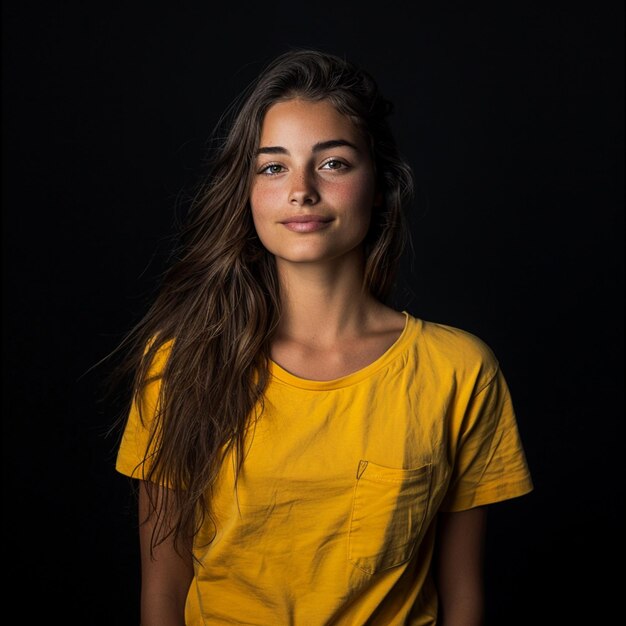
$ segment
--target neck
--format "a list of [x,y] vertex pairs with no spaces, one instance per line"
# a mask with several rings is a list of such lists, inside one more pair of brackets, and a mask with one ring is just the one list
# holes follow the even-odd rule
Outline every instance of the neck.
[[363,288],[364,262],[361,252],[357,250],[355,254],[325,262],[307,263],[290,263],[277,259],[277,269],[280,282],[282,309],[278,332],[279,337],[304,340],[322,345],[331,345],[340,338],[357,336],[362,328],[369,325],[369,321],[385,307]]

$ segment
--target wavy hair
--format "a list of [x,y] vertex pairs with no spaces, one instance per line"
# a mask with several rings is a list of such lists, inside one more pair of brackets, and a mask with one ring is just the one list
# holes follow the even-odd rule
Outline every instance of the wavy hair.
[[[382,302],[389,297],[406,239],[405,208],[413,193],[412,170],[400,156],[388,120],[392,105],[383,97],[370,74],[342,58],[315,50],[291,50],[272,60],[229,110],[228,131],[210,158],[208,175],[199,187],[180,230],[178,245],[151,307],[122,343],[129,351],[124,366],[133,379],[133,399],[144,424],[150,423],[151,437],[140,478],[169,487],[152,499],[152,511],[158,519],[152,539],[152,548],[171,535],[177,547],[182,539],[195,536],[208,517],[212,520],[211,490],[226,455],[233,452],[238,477],[245,457],[244,443],[248,427],[262,414],[272,339],[282,310],[274,257],[263,248],[254,228],[249,201],[255,159],[265,112],[275,103],[295,98],[313,101],[327,100],[355,123],[369,143],[382,203],[374,208],[365,248],[364,288]],[[158,383],[159,397],[156,413],[148,415],[143,400],[148,384]],[[154,368],[160,350],[168,353],[162,367]]]

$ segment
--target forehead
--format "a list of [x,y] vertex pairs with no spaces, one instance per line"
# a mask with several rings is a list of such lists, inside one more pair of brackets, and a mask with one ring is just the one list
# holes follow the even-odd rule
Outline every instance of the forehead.
[[261,128],[261,146],[276,145],[282,146],[287,142],[302,144],[310,143],[312,145],[318,142],[334,139],[343,139],[354,143],[363,144],[364,140],[360,131],[349,117],[339,112],[330,101],[318,101],[314,102],[300,99],[293,99],[274,104],[267,111],[264,117]]

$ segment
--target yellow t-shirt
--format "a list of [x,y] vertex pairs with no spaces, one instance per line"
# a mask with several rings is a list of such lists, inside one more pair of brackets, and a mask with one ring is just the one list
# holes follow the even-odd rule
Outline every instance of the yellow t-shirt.
[[[523,495],[533,489],[507,385],[492,351],[478,338],[462,330],[417,319],[405,312],[406,324],[400,338],[378,359],[359,371],[332,381],[310,381],[293,375],[271,362],[271,380],[265,393],[265,411],[248,438],[248,451],[235,494],[232,459],[224,463],[212,501],[218,524],[214,542],[203,546],[214,530],[211,524],[197,537],[195,575],[187,597],[186,620],[189,625],[324,626],[419,626],[436,624],[437,595],[430,573],[438,511],[459,511]],[[118,454],[116,469],[128,476],[140,477],[147,433],[132,411]]]

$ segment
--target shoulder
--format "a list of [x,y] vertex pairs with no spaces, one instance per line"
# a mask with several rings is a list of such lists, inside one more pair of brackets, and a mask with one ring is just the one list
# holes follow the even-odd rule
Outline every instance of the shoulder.
[[174,339],[162,340],[157,336],[153,336],[146,344],[144,350],[144,358],[148,363],[148,377],[153,378],[162,376],[173,349],[174,343]]
[[422,339],[426,346],[444,358],[465,361],[478,361],[497,366],[496,356],[488,344],[481,338],[466,330],[435,322],[421,320],[421,333]]
[[470,378],[479,383],[487,384],[497,374],[499,367],[498,359],[489,345],[481,338],[466,330],[445,324],[430,321],[415,319],[419,329],[418,338],[416,343],[418,360],[424,366],[426,361],[433,370],[446,373],[456,379],[461,378]]

